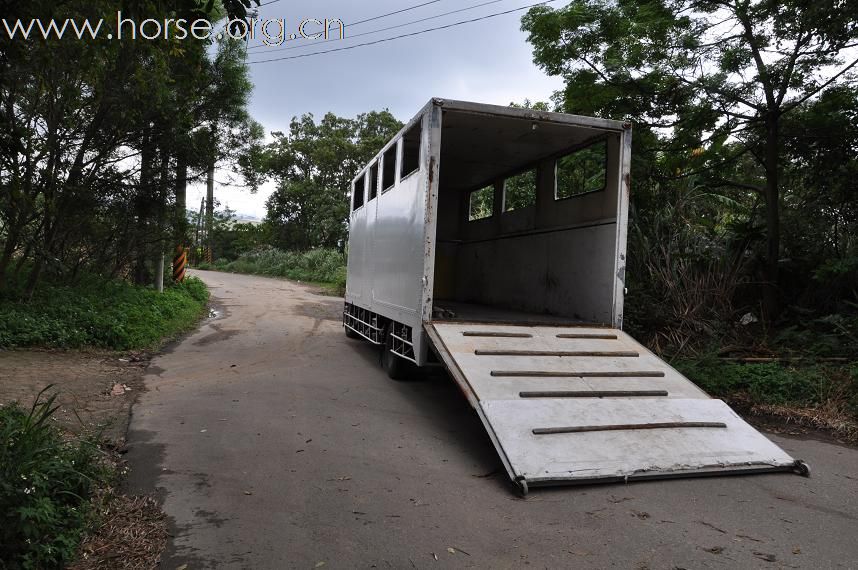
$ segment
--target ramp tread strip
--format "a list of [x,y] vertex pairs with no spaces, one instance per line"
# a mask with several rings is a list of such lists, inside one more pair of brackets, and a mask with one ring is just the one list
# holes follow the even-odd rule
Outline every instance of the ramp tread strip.
[[518,394],[522,398],[609,398],[616,397],[620,398],[631,397],[666,397],[670,394],[665,390],[648,390],[628,391],[618,390],[616,391],[523,391]]
[[466,337],[478,337],[501,338],[533,338],[531,334],[525,333],[494,332],[465,331],[461,334]]
[[531,431],[535,435],[545,435],[575,433],[607,431],[624,431],[637,430],[660,429],[701,428],[717,428],[724,429],[728,426],[722,422],[666,422],[664,423],[630,424],[598,425],[596,426],[577,426],[545,428],[536,428]]
[[473,354],[480,356],[547,356],[570,357],[640,357],[639,353],[635,351],[550,351],[528,350],[484,350],[476,349]]
[[566,333],[562,334],[557,334],[555,338],[564,339],[591,339],[612,340],[616,340],[618,339],[617,335],[611,334],[601,334],[579,333]]
[[570,372],[538,371],[493,371],[489,374],[493,377],[515,377],[554,378],[574,378],[578,377],[583,378],[660,378],[665,377],[665,372],[661,371],[609,371],[605,372],[599,371],[574,371]]

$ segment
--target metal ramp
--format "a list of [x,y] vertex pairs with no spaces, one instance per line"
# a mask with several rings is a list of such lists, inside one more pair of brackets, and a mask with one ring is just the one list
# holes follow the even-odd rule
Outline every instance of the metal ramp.
[[807,475],[808,470],[735,414],[724,402],[712,398],[625,333],[616,329],[550,325],[541,326],[458,322],[432,322],[425,328],[444,364],[479,415],[509,475],[523,493],[533,486],[792,470]]

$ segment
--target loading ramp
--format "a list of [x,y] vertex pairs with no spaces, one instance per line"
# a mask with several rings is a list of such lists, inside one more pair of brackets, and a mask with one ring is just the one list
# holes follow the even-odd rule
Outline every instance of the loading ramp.
[[525,495],[531,486],[621,481],[644,479],[785,471],[809,474],[806,464],[794,459],[744,421],[722,401],[714,399],[621,330],[607,328],[574,326],[434,321],[424,327],[441,360],[477,412],[511,479]]

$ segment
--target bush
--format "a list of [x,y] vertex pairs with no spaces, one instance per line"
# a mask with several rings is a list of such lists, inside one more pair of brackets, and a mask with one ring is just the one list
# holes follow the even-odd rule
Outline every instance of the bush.
[[199,279],[189,278],[183,284],[169,287],[161,294],[150,288],[135,286],[123,281],[108,280],[97,277],[88,277],[73,285],[43,284],[29,303],[9,299],[0,301],[0,348],[21,346],[41,346],[67,348],[90,346],[121,350],[155,347],[164,338],[186,329],[197,321],[208,299],[208,290]]
[[54,404],[55,396],[40,402],[41,394],[28,413],[15,404],[0,407],[0,567],[12,569],[49,568],[63,568],[74,556],[83,532],[90,521],[92,510],[90,500],[97,487],[110,479],[111,471],[100,462],[98,448],[89,440],[65,442],[59,431],[50,421],[57,408]]
[[715,358],[679,362],[675,367],[704,390],[716,397],[726,397],[745,392],[755,403],[800,406],[818,406],[833,398],[845,400],[852,407],[858,405],[858,367],[826,366],[815,364],[804,366],[792,366],[775,363],[740,363],[720,361]]
[[286,251],[268,247],[264,247],[243,255],[234,261],[224,264],[219,261],[213,266],[208,264],[205,269],[215,269],[238,273],[264,275],[317,283],[329,284],[340,293],[344,293],[347,270],[345,257],[335,249],[316,249],[303,252]]

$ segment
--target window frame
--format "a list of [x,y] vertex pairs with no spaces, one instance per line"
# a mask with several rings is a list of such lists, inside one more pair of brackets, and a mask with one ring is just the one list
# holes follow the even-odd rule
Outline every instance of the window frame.
[[[365,206],[367,202],[366,197],[366,191],[367,187],[366,180],[367,171],[365,169],[361,174],[354,179],[352,183],[352,190],[351,211],[352,213],[356,212]],[[355,199],[357,195],[356,189],[359,183],[362,188],[362,201],[359,206],[355,206]]]
[[[505,176],[501,178],[503,189],[502,187],[501,215],[521,210],[531,207],[535,207],[538,199],[539,189],[539,179],[541,168],[539,162],[516,173]],[[534,184],[534,189],[533,204],[519,208],[507,210],[506,208],[507,186],[507,180],[520,176],[533,171],[535,177]]]
[[[557,202],[581,197],[606,191],[608,184],[608,138],[602,138],[579,148],[572,152],[555,158],[554,163],[554,201]],[[597,145],[603,143],[605,147],[604,158],[604,182],[602,188],[597,190],[588,190],[588,191],[563,197],[558,197],[559,181],[558,171],[560,160]]]
[[[495,181],[481,187],[476,188],[468,192],[467,209],[466,213],[467,215],[467,223],[478,222],[491,219],[495,216],[495,197],[497,182]],[[492,194],[491,212],[487,216],[471,219],[471,201],[472,197],[475,193],[483,191],[491,188]]]
[[[380,194],[384,194],[397,186],[397,167],[399,159],[399,138],[381,154],[382,159],[380,168],[381,172],[380,180],[381,186]],[[388,158],[393,157],[392,180],[389,186],[385,186],[385,177],[388,167]]]
[[[401,156],[398,166],[399,180],[400,182],[421,171],[422,170],[423,138],[423,119],[416,121],[413,126],[400,137],[402,149]],[[407,139],[416,130],[418,134],[417,139],[417,155],[415,168],[408,172],[404,172],[406,165]]]
[[378,190],[379,182],[378,178],[379,168],[379,161],[376,160],[366,169],[366,173],[369,199],[365,201],[367,204],[378,197]]

